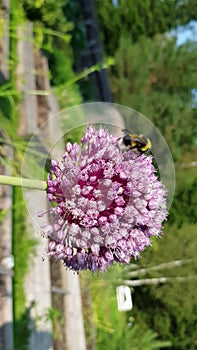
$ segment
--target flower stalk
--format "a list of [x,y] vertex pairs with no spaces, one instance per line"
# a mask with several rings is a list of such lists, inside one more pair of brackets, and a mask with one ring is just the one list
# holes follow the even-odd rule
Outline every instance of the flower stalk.
[[24,178],[20,177],[16,177],[4,175],[0,175],[0,184],[12,186],[24,187],[25,188],[41,190],[46,190],[46,182],[44,181],[37,180]]

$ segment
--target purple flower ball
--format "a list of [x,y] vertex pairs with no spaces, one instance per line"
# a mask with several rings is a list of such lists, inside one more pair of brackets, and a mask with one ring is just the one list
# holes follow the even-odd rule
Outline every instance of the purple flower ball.
[[115,261],[119,263],[129,263],[132,257],[137,258],[144,249],[151,244],[151,236],[160,236],[162,227],[162,222],[167,218],[166,199],[166,190],[155,174],[155,169],[152,163],[152,157],[145,154],[138,154],[135,150],[122,151],[119,146],[119,139],[111,134],[101,126],[97,131],[93,126],[88,126],[81,140],[82,148],[76,143],[67,143],[66,150],[61,165],[57,160],[52,160],[47,182],[47,192],[48,200],[56,204],[49,211],[49,217],[50,223],[45,225],[44,233],[50,240],[47,252],[48,256],[63,261],[66,267],[75,271],[90,269],[91,271],[104,270]]

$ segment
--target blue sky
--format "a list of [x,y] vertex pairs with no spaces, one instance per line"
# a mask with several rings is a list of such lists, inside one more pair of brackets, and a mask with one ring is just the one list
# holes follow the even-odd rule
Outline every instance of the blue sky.
[[[177,38],[177,43],[176,41],[177,46],[179,46],[187,42],[188,41],[192,41],[197,43],[197,21],[192,21],[186,26],[180,26],[175,30],[170,31],[170,35],[175,35]],[[197,88],[193,89],[192,88],[193,107],[196,108],[197,108]],[[113,5],[116,7],[120,6],[119,5],[119,0],[112,0]]]
[[192,21],[186,26],[179,26],[176,30],[172,30],[170,34],[177,35],[177,44],[178,46],[183,44],[187,41],[196,41],[197,43],[197,21]]
[[[193,41],[197,41],[197,21],[192,21],[186,26],[179,26],[178,29],[170,31],[173,35],[177,35],[177,44],[178,46],[183,44],[187,41],[189,40]],[[112,0],[114,7],[118,7],[119,5],[119,0]]]
[[[178,29],[171,32],[173,35],[177,35],[177,46],[179,46],[183,44],[188,41],[192,41],[197,43],[197,21],[191,21],[188,26],[179,26]],[[192,104],[193,108],[197,108],[197,87],[193,89],[192,88],[191,94],[192,92],[192,98],[193,102]]]

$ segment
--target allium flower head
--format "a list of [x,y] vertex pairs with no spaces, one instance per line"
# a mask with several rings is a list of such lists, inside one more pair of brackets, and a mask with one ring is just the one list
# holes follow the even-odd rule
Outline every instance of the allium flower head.
[[166,191],[161,183],[157,178],[152,162],[152,157],[145,154],[139,155],[134,150],[123,151],[118,147],[119,139],[111,134],[101,126],[97,131],[93,126],[88,126],[81,140],[81,147],[76,143],[67,143],[66,150],[61,163],[52,159],[47,182],[47,199],[57,205],[50,209],[50,224],[46,224],[44,231],[46,235],[50,240],[47,252],[48,256],[63,261],[66,267],[76,271],[90,269],[91,271],[104,270],[115,261],[119,263],[129,263],[132,257],[137,258],[144,249],[151,244],[151,236],[161,235],[162,223],[167,217],[166,202]]

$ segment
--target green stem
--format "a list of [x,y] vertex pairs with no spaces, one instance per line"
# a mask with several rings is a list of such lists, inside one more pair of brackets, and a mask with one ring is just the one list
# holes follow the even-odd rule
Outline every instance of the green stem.
[[0,184],[8,185],[13,186],[25,187],[26,188],[42,190],[46,190],[46,182],[44,181],[30,179],[19,177],[15,177],[3,175],[0,175]]

